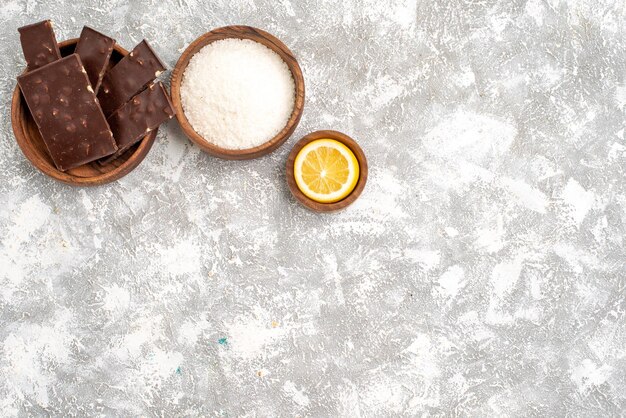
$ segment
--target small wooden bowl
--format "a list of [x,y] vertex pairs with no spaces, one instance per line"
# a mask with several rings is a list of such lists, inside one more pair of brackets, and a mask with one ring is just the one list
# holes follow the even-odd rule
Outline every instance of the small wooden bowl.
[[[226,26],[206,33],[198,38],[188,46],[179,59],[172,73],[171,84],[171,98],[176,111],[176,116],[183,131],[187,137],[204,151],[214,156],[231,160],[240,160],[257,158],[265,155],[275,150],[289,138],[297,126],[303,113],[305,94],[304,78],[300,67],[293,54],[284,43],[272,35],[262,30],[247,26]],[[184,73],[191,58],[205,46],[215,41],[227,38],[249,39],[262,44],[276,52],[285,62],[291,71],[295,84],[296,94],[294,108],[290,118],[285,126],[277,135],[267,142],[256,147],[245,149],[229,149],[220,147],[207,141],[195,131],[186,117],[183,108],[180,95],[180,89]]]
[[[136,168],[145,157],[154,143],[157,133],[156,129],[149,134],[119,157],[109,163],[101,164],[97,161],[92,162],[63,172],[57,169],[50,156],[18,86],[16,86],[12,99],[11,116],[13,131],[18,144],[28,160],[43,173],[57,180],[71,185],[82,186],[93,186],[105,184],[116,180],[124,176]],[[72,54],[79,39],[75,38],[60,43],[59,47],[63,57]],[[129,53],[128,51],[116,44],[111,59],[111,63],[116,63]]]
[[[289,154],[286,164],[286,177],[289,188],[293,196],[302,204],[313,211],[320,212],[330,212],[342,210],[358,199],[366,185],[368,174],[368,164],[364,153],[359,145],[352,139],[346,135],[340,132],[329,130],[320,130],[307,135],[297,142]],[[322,203],[312,200],[301,192],[296,183],[294,175],[294,164],[296,157],[302,148],[309,143],[319,139],[333,139],[343,143],[354,153],[359,165],[359,178],[353,191],[347,197],[340,201],[332,203]]]

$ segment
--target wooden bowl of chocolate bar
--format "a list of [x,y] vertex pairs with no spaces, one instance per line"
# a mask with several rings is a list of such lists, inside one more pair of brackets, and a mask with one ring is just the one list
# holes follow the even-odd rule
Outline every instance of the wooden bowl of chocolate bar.
[[[27,68],[19,78],[12,99],[11,116],[13,129],[17,142],[27,159],[44,174],[67,184],[81,186],[94,186],[112,182],[128,174],[142,162],[155,141],[159,124],[154,125],[155,113],[163,121],[175,116],[169,98],[161,83],[148,85],[158,76],[153,67],[164,68],[145,41],[129,52],[104,35],[85,27],[80,38],[72,39],[57,44],[49,20],[19,29]],[[143,77],[129,71],[129,66],[145,65],[152,73]],[[134,83],[132,94],[116,89],[115,77],[122,80],[125,87]],[[150,97],[158,94],[160,99],[149,101]],[[46,48],[37,50],[38,45]],[[154,104],[160,108],[154,111]]]

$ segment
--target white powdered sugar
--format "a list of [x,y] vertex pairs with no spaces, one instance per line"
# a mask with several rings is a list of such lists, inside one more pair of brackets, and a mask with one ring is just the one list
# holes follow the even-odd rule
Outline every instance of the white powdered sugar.
[[225,39],[208,44],[192,57],[185,71],[181,87],[181,99],[186,117],[198,134],[208,141],[223,148],[232,149],[248,149],[262,144],[270,140],[284,128],[292,113],[295,100],[295,84],[288,66],[276,52],[259,43],[244,39]]

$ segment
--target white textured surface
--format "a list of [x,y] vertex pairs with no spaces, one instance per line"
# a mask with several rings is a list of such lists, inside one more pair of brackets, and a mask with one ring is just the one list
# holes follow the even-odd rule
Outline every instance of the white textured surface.
[[[60,2],[37,0],[3,0],[0,5],[0,129],[0,408],[2,415],[209,416],[621,416],[626,408],[626,185],[625,177],[626,56],[626,6],[622,0],[406,1],[345,1],[312,2],[248,0],[206,2],[191,0]],[[19,151],[10,129],[9,98],[23,65],[16,27],[45,18],[53,18],[60,39],[77,36],[83,24],[91,24],[130,48],[145,36],[171,67],[187,44],[206,30],[228,24],[251,24],[279,36],[297,55],[307,83],[307,102],[302,122],[292,138],[272,156],[244,163],[212,159],[187,142],[174,122],[162,129],[151,153],[137,170],[113,185],[81,190],[54,182],[33,169]],[[326,127],[343,131],[358,139],[370,160],[370,180],[362,197],[347,212],[319,216],[303,209],[290,197],[284,178],[284,163],[290,147],[305,133]]]

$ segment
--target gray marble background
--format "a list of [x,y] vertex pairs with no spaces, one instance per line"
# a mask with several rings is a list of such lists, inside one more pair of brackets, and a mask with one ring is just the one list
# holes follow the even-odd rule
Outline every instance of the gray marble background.
[[[85,1],[0,0],[0,410],[2,416],[516,416],[626,416],[626,172],[626,4],[625,0],[405,1],[187,0]],[[55,21],[59,40],[77,36],[85,23],[112,35],[127,49],[146,37],[170,67],[195,36],[227,24],[249,24],[273,32],[295,52],[305,73],[307,99],[304,117],[293,137],[273,155],[249,162],[226,162],[207,156],[185,139],[175,121],[162,128],[151,153],[134,172],[114,184],[91,189],[72,188],[47,178],[28,164],[15,143],[10,124],[10,96],[23,63],[16,28],[48,17]],[[295,141],[312,130],[341,129],[360,141],[371,164],[370,182],[360,200],[342,214],[321,215],[308,212],[291,198],[284,177],[284,161]]]

